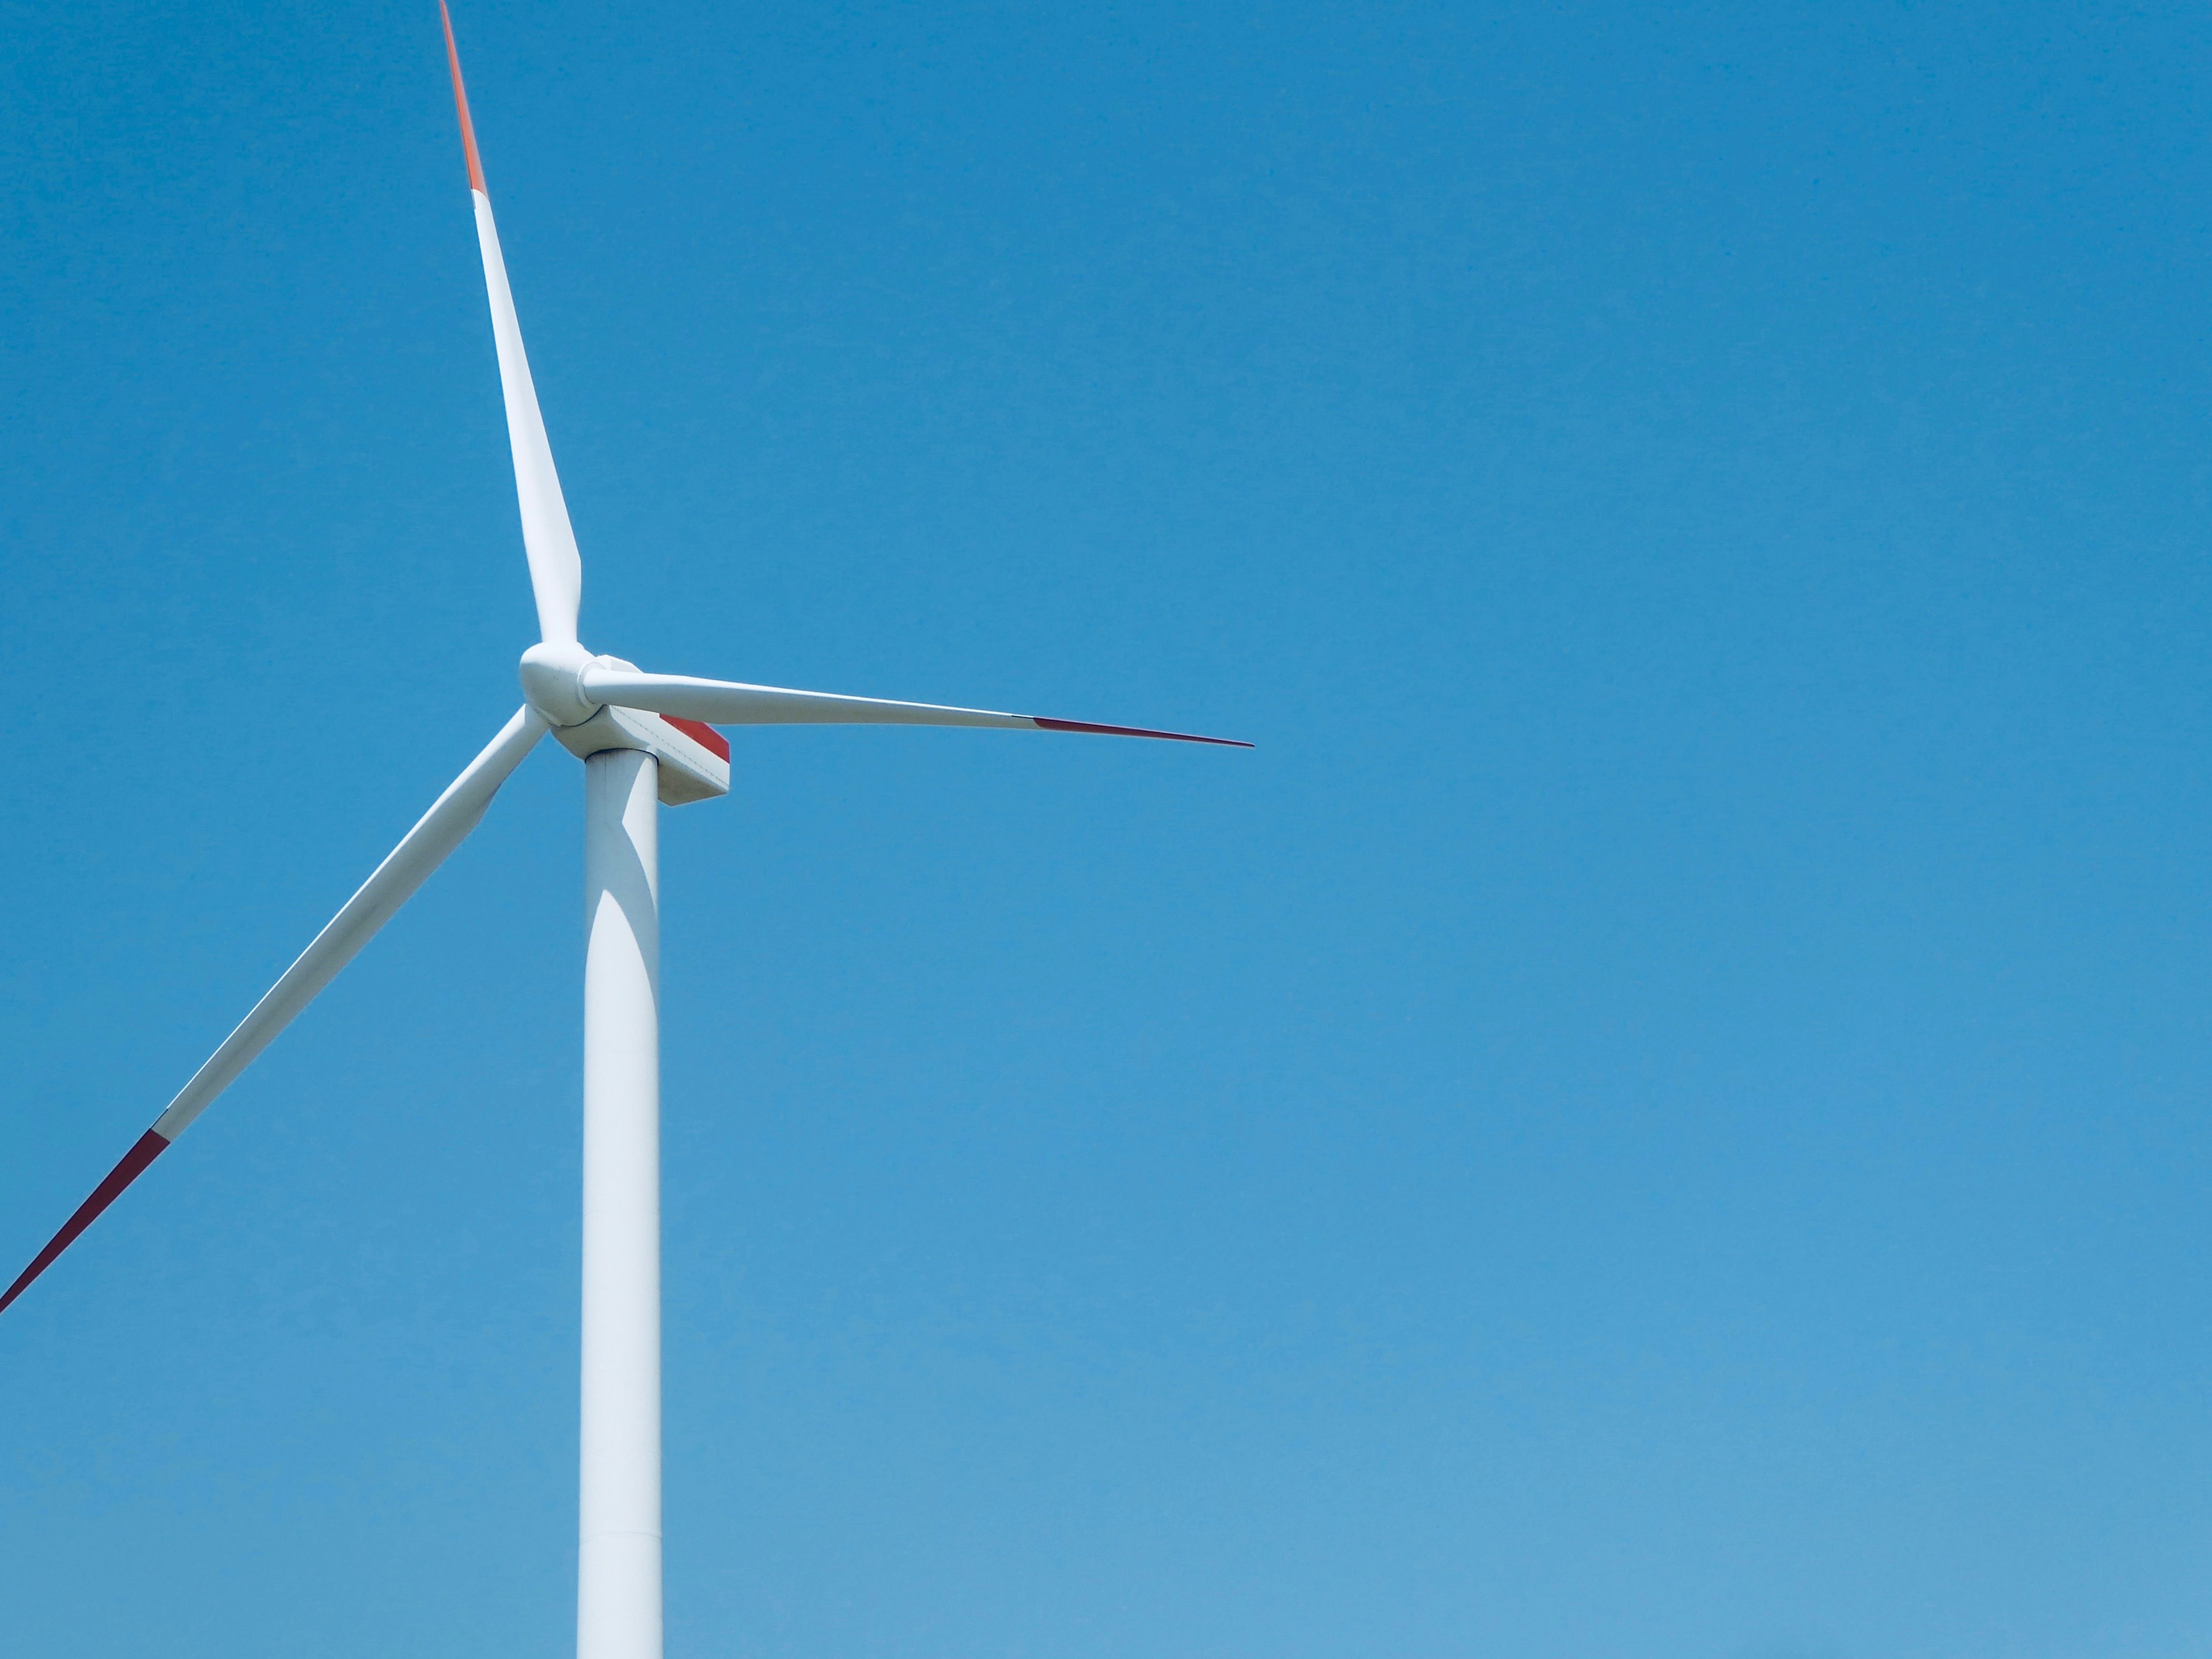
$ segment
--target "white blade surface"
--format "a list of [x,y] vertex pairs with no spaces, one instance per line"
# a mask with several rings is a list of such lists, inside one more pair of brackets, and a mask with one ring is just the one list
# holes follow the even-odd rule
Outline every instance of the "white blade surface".
[[580,560],[535,393],[478,156],[450,21],[441,0],[493,325],[526,550],[543,641],[573,643],[576,639],[581,584]]
[[1144,728],[1103,725],[1001,712],[830,694],[616,669],[594,663],[582,671],[577,683],[586,696],[600,703],[647,710],[718,725],[870,724],[1054,731],[1130,736],[1250,748],[1251,744],[1236,740]]
[[720,725],[850,723],[973,726],[1024,729],[1034,727],[1029,717],[1006,713],[867,698],[613,669],[594,665],[582,671],[579,683],[586,696],[601,703],[643,709]]
[[2,1310],[262,1052],[383,926],[481,820],[495,792],[549,728],[542,715],[526,707],[517,713],[435,802],[181,1091],[152,1127],[0,1299]]
[[526,706],[518,712],[435,802],[182,1090],[153,1127],[171,1141],[255,1058],[385,924],[479,823],[495,793],[550,727],[543,716]]

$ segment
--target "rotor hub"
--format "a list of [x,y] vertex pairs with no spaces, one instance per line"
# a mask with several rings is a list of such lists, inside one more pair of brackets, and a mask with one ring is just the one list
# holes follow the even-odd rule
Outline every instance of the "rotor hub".
[[556,727],[576,726],[594,717],[601,705],[586,694],[581,684],[584,671],[595,664],[629,668],[635,666],[616,659],[596,656],[575,641],[542,641],[531,647],[521,657],[518,673],[527,702]]

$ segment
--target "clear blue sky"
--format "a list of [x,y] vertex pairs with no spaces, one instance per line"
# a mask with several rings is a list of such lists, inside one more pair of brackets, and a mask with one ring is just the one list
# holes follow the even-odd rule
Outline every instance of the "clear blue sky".
[[[2190,9],[1981,5],[459,5],[455,18],[523,323],[585,558],[586,641],[658,669],[1245,735],[1257,753],[954,732],[738,733],[733,798],[665,819],[670,1652],[675,1656],[1527,1656],[1533,1659],[2164,1659],[2212,1642],[2212,808],[2208,22]],[[513,663],[532,631],[493,358],[434,4],[0,7],[0,653],[10,692],[0,1270],[12,1274],[518,700]],[[403,917],[0,1325],[0,1649],[51,1656],[556,1655],[572,1641],[581,775],[548,744]]]

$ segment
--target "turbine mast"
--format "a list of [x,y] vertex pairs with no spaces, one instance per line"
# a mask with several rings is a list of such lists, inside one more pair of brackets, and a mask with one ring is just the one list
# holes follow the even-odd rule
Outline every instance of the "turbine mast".
[[641,749],[609,749],[586,760],[586,951],[584,1020],[584,1170],[578,1659],[660,1659],[663,1652],[659,1224],[657,810],[659,763]]

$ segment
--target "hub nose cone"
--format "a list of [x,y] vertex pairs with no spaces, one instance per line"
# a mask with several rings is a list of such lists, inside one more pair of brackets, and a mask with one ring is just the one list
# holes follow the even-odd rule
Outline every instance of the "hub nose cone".
[[592,718],[600,706],[583,694],[580,680],[584,669],[596,660],[592,653],[574,641],[541,641],[523,653],[518,673],[527,702],[556,727],[576,725]]

